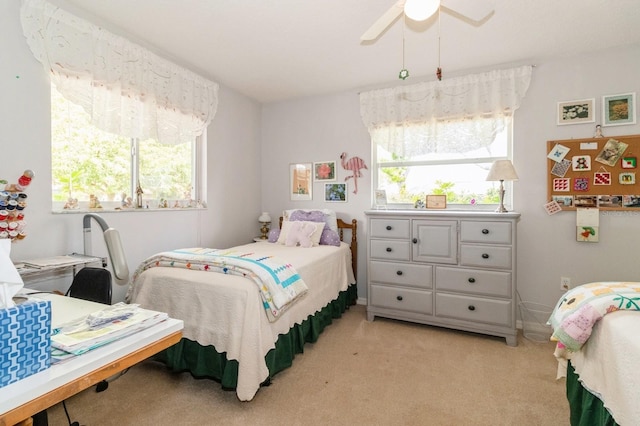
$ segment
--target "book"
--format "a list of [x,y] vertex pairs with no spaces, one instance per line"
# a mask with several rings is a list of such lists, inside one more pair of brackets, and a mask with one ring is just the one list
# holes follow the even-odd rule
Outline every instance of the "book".
[[[128,305],[121,302],[104,309],[79,318],[64,324],[52,331],[51,344],[53,348],[70,354],[79,355],[96,348],[143,330],[168,319],[168,315],[165,313],[143,309],[136,305]],[[63,354],[59,354],[58,358],[64,358]],[[105,318],[112,318],[106,322]]]

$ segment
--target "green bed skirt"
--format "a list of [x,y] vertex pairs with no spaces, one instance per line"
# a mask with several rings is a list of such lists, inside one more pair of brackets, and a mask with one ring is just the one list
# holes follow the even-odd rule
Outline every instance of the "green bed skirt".
[[569,362],[567,370],[566,388],[568,401],[570,406],[570,422],[572,426],[617,426],[617,424],[609,412],[604,406],[601,400],[582,386],[575,371],[570,362]]
[[[262,385],[268,385],[271,377],[277,373],[291,366],[295,355],[303,352],[304,344],[308,342],[316,342],[319,336],[327,326],[331,324],[333,319],[339,318],[350,306],[355,304],[357,299],[357,284],[352,284],[335,299],[314,315],[310,316],[300,324],[294,325],[287,334],[280,335],[273,349],[268,352],[265,358],[269,373],[269,377]],[[196,342],[183,338],[181,341],[156,355],[154,359],[163,362],[174,372],[190,372],[195,378],[208,378],[220,382],[223,388],[231,390],[237,388],[238,364],[237,360],[228,360],[225,353],[220,353],[212,346],[203,347]]]

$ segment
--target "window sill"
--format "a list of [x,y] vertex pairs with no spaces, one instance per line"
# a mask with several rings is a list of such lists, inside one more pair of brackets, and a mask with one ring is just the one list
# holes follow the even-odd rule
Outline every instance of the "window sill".
[[133,213],[156,212],[175,212],[180,211],[184,212],[189,211],[202,211],[208,209],[205,207],[186,207],[182,208],[125,208],[127,209],[118,208],[84,209],[79,208],[77,209],[52,210],[52,214],[76,214],[99,213]]

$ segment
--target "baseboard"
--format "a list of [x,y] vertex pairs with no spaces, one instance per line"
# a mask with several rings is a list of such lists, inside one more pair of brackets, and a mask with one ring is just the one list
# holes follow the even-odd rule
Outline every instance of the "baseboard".
[[358,297],[358,298],[356,302],[357,305],[367,305],[367,300],[366,298]]

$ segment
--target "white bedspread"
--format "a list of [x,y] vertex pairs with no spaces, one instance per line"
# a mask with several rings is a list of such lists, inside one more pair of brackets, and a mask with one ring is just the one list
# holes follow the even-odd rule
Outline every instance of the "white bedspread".
[[340,247],[322,245],[310,248],[290,247],[264,242],[258,242],[243,246],[240,250],[251,250],[258,254],[273,255],[290,262],[294,266],[309,288],[307,294],[285,312],[277,321],[270,323],[263,308],[260,294],[254,283],[244,277],[175,268],[152,268],[140,274],[131,291],[131,301],[145,308],[168,313],[170,317],[184,320],[183,337],[205,346],[213,345],[218,352],[226,352],[226,357],[239,361],[238,382],[236,392],[239,400],[248,401],[254,397],[260,385],[269,376],[264,357],[273,348],[280,334],[286,334],[294,324],[298,324],[324,307],[355,281],[351,265],[351,253],[347,244],[343,242]]
[[623,425],[637,424],[640,414],[640,371],[640,332],[640,313],[632,311],[618,311],[604,316],[594,328],[590,338],[580,351],[570,355],[571,362],[583,386],[601,399],[618,424]]

